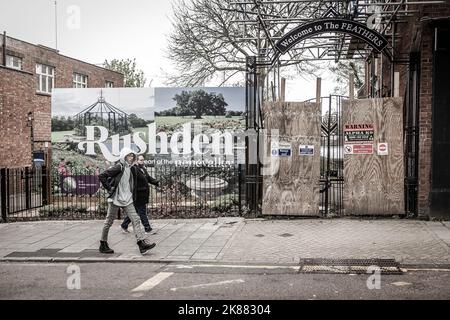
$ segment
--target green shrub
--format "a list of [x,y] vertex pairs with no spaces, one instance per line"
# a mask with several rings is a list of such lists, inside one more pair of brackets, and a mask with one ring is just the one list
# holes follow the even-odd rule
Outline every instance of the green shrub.
[[65,217],[69,215],[85,215],[88,213],[87,208],[83,206],[73,205],[63,206],[65,207],[57,206],[56,206],[52,204],[50,205],[44,206],[39,209],[39,215],[42,217],[50,218],[54,218]]
[[225,212],[238,205],[238,196],[234,194],[226,194],[220,196],[216,198],[214,202],[209,204],[209,206],[213,211],[220,212]]

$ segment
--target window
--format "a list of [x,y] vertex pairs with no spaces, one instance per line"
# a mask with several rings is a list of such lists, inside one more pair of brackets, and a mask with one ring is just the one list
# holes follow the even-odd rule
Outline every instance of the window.
[[106,81],[105,83],[105,87],[108,88],[113,88],[114,86],[114,82],[110,81]]
[[87,88],[87,85],[88,77],[85,75],[74,73],[73,76],[73,87],[76,88]]
[[41,64],[37,64],[36,66],[37,86],[37,91],[43,93],[48,93],[50,94],[54,85],[54,67],[49,66]]
[[6,66],[12,68],[19,70],[22,70],[22,58],[17,57],[15,56],[7,55],[6,58]]

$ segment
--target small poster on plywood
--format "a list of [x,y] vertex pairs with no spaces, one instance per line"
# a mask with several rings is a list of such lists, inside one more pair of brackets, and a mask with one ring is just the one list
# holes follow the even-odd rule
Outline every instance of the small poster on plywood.
[[382,143],[378,143],[377,152],[377,154],[381,156],[385,156],[388,155],[388,143],[384,142]]

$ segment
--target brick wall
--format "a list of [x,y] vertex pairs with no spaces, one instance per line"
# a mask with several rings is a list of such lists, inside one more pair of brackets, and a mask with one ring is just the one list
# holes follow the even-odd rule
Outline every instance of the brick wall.
[[[400,97],[405,97],[409,75],[408,62],[409,56],[411,52],[420,52],[419,123],[419,152],[418,195],[418,211],[419,215],[428,215],[430,206],[431,168],[432,144],[432,120],[433,86],[433,62],[434,30],[430,23],[433,19],[450,17],[450,3],[446,4],[424,5],[410,5],[409,9],[413,11],[419,11],[412,17],[400,17],[404,22],[397,24],[397,33],[401,36],[396,38],[395,45],[395,58],[394,71],[400,73],[399,93]],[[383,85],[386,89],[391,87],[390,64],[387,58],[384,58],[383,65]],[[365,66],[366,78],[366,84],[369,79],[370,73],[367,62]],[[368,85],[365,90],[360,97],[368,96],[369,92]],[[379,67],[378,75],[382,72]],[[378,62],[378,66],[382,65]]]
[[[419,214],[424,215],[429,214],[429,198],[431,182],[431,165],[432,143],[432,124],[433,82],[433,58],[434,36],[434,30],[428,22],[421,22],[421,28],[420,45],[421,61],[420,91],[419,106],[420,110],[419,115],[419,187],[418,191],[419,201]],[[445,5],[432,5],[423,7],[422,16],[432,18],[439,17],[450,16],[450,4]]]
[[[418,10],[414,17],[408,19],[408,23],[400,24],[398,32],[401,34],[401,38],[397,43],[397,55],[402,58],[408,58],[409,52],[420,52],[420,77],[419,100],[419,165],[418,198],[418,210],[419,215],[429,215],[429,199],[431,180],[432,129],[433,63],[434,31],[429,22],[433,18],[450,17],[450,4],[440,4],[438,5],[411,6],[411,10]],[[400,97],[405,95],[408,73],[408,68],[404,65],[398,65],[395,70],[400,72]]]
[[[105,80],[114,82],[114,87],[123,87],[123,75],[119,73],[107,70],[101,67],[62,55],[52,49],[35,45],[19,40],[13,38],[7,37],[7,52],[22,57],[23,61],[23,70],[28,72],[35,73],[35,67],[37,62],[55,67],[55,88],[72,88],[73,73],[80,73],[88,76],[88,87],[94,88],[99,87],[105,87]],[[3,42],[3,38],[0,36],[0,46]]]
[[34,88],[34,78],[32,74],[10,70],[6,68],[0,67],[0,135],[1,139],[0,148],[0,167],[11,167],[26,166],[31,163],[31,130],[27,123],[28,112],[32,112],[35,93],[29,88]]
[[[31,129],[27,123],[28,111],[33,113],[33,121],[34,151],[43,150],[49,160],[51,153],[51,95],[36,93],[37,83],[35,72],[37,63],[53,66],[55,70],[54,88],[73,88],[73,73],[79,73],[88,76],[88,87],[105,87],[105,82],[110,81],[114,83],[114,87],[123,87],[123,75],[82,61],[61,55],[56,51],[52,49],[34,45],[14,38],[7,37],[7,53],[13,55],[22,57],[23,71],[19,71],[0,66],[0,133],[1,137],[0,158],[0,167],[18,167],[31,165],[32,159],[31,144]],[[0,60],[3,65],[3,38],[0,37]]]

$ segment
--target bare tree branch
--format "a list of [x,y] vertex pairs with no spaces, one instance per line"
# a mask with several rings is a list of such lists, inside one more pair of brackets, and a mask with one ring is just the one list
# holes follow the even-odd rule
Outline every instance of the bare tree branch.
[[[261,37],[259,45],[257,40],[248,39],[259,39],[258,34],[263,32],[257,28],[240,28],[233,20],[244,15],[248,17],[251,13],[237,8],[232,11],[229,4],[235,0],[179,0],[173,7],[172,25],[174,30],[168,37],[168,46],[167,50],[168,58],[175,62],[176,72],[167,76],[167,84],[179,86],[194,86],[203,85],[210,80],[221,75],[227,79],[220,84],[236,83],[237,75],[242,82],[242,76],[245,71],[246,56],[258,56],[257,49],[271,49],[271,45],[266,37]],[[264,17],[275,17],[285,15],[296,16],[300,17],[314,14],[317,8],[309,6],[309,2],[302,6],[264,6],[259,13]],[[297,62],[285,63],[281,66],[287,66],[296,74],[304,72],[311,73],[317,69],[309,62],[302,62],[299,58]],[[287,32],[288,24],[267,24],[268,32],[274,37],[279,37]],[[289,55],[291,59],[301,57],[305,50],[296,47],[290,51]]]

